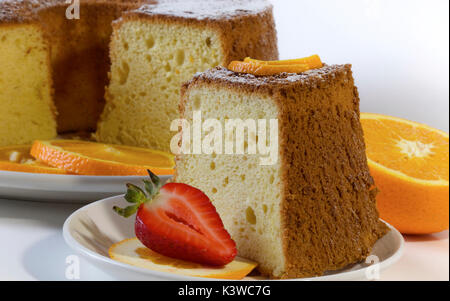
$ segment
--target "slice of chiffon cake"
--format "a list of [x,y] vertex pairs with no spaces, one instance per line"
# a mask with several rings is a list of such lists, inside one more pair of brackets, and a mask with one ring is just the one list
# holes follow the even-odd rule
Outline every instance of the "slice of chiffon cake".
[[242,59],[248,56],[269,60],[277,59],[278,55],[276,33],[271,5],[263,0],[208,0],[202,1],[194,0],[170,1],[158,1],[158,4],[143,6],[139,9],[125,13],[122,18],[113,24],[113,33],[111,45],[111,59],[112,63],[110,84],[106,92],[106,106],[100,120],[97,133],[97,139],[102,142],[131,145],[168,151],[172,134],[170,128],[171,122],[178,117],[179,94],[182,83],[190,79],[194,74],[219,65],[226,65],[233,60]]
[[[175,182],[187,183],[204,191],[214,203],[224,222],[226,228],[237,243],[239,255],[258,262],[260,271],[264,274],[276,278],[291,278],[317,276],[327,271],[340,269],[364,259],[369,255],[375,242],[387,232],[387,227],[380,221],[376,206],[374,184],[368,169],[362,128],[359,117],[359,96],[354,84],[350,65],[326,66],[299,74],[286,74],[258,77],[247,74],[238,74],[221,67],[197,75],[183,87],[181,104],[182,118],[193,124],[193,118],[200,113],[203,121],[217,119],[225,129],[228,120],[242,120],[277,120],[276,135],[270,135],[268,126],[262,129],[245,128],[244,154],[226,154],[218,148],[211,154],[194,154],[195,142],[179,144],[185,152],[177,157]],[[262,141],[268,146],[276,142],[276,153],[271,163],[262,164],[261,155],[249,151],[251,143]],[[238,135],[237,131],[231,135],[225,131],[222,146]],[[201,137],[206,138],[207,132]]]

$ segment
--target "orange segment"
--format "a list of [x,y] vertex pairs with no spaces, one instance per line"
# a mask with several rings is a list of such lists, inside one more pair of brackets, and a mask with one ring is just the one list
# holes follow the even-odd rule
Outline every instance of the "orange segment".
[[317,55],[311,55],[313,56],[297,59],[288,60],[268,61],[264,61],[252,59],[248,57],[243,61],[248,63],[252,62],[260,64],[273,65],[308,65],[309,69],[313,69],[322,68],[323,64],[319,56]]
[[380,191],[377,201],[381,217],[404,233],[411,234],[423,234],[439,232],[448,229],[449,225],[449,138],[448,134],[425,125],[398,118],[374,114],[361,114],[361,120],[364,130],[367,149],[368,163],[376,185]]
[[109,250],[109,255],[111,259],[134,266],[151,270],[170,273],[187,276],[198,277],[222,279],[237,280],[243,279],[246,276],[258,265],[248,260],[240,258],[236,258],[233,262],[221,268],[204,266],[199,264],[193,263],[167,257],[157,253],[145,247],[137,238],[125,240],[113,245]]
[[31,155],[48,164],[51,166],[60,168],[72,173],[83,175],[126,176],[137,175],[147,175],[147,169],[158,175],[172,175],[174,171],[174,159],[172,155],[166,153],[153,150],[134,147],[102,144],[93,142],[70,140],[57,140],[53,141],[35,141],[31,150]]
[[0,170],[10,171],[25,172],[33,173],[54,174],[65,174],[66,172],[60,169],[51,167],[45,164],[34,159],[30,154],[31,145],[19,145],[21,146],[16,146],[0,147]]

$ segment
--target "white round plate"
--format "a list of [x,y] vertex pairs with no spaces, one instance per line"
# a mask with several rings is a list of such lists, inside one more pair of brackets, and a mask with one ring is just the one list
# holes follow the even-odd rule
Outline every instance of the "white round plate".
[[[117,196],[90,204],[73,213],[66,221],[63,228],[63,235],[66,242],[70,247],[89,261],[118,280],[128,281],[157,280],[212,280],[200,278],[183,276],[140,268],[115,261],[109,258],[108,251],[111,245],[125,239],[135,237],[134,230],[134,216],[126,219],[116,214],[112,209],[115,205],[123,207],[128,205],[122,196]],[[372,254],[379,258],[379,271],[384,270],[396,262],[402,255],[404,240],[401,234],[390,225],[391,231],[378,241],[374,247]],[[330,272],[325,276],[313,278],[295,280],[332,280],[336,281],[347,280],[367,280],[367,275],[372,271],[366,263],[360,263],[339,271]],[[246,280],[255,280],[256,278],[246,278]],[[261,280],[261,276],[256,279]]]
[[[0,199],[25,200],[48,202],[68,202],[87,203],[120,194],[126,193],[126,183],[141,185],[143,176],[89,176],[40,174],[19,172],[0,171]],[[168,180],[171,176],[161,176],[163,182]]]

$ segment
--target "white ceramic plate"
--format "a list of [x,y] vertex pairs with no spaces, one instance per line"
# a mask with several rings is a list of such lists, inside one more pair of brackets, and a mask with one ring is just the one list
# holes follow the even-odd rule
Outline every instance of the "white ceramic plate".
[[[125,239],[135,237],[134,230],[134,216],[126,219],[117,215],[111,208],[115,205],[123,207],[127,205],[122,195],[99,201],[86,206],[73,213],[66,221],[63,228],[64,239],[69,246],[92,263],[118,280],[189,280],[212,280],[200,278],[183,276],[140,268],[115,261],[109,258],[108,250],[111,245]],[[379,258],[379,271],[384,270],[396,262],[402,255],[404,240],[402,236],[397,230],[390,226],[392,230],[377,242],[372,253]],[[308,279],[297,279],[300,280],[366,280],[369,266],[363,262],[339,271],[330,272],[325,276]],[[246,280],[252,280],[256,279],[249,278]]]
[[[140,176],[91,176],[61,175],[41,174],[18,172],[0,171],[0,199],[26,200],[48,202],[68,202],[87,203],[127,192],[125,184],[130,183],[141,185],[141,180],[146,177]],[[162,181],[167,181],[171,176],[161,176]]]

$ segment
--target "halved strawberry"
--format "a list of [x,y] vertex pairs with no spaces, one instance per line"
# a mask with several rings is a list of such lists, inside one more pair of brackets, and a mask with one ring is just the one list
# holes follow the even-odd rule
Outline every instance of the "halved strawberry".
[[113,207],[116,212],[125,217],[129,217],[137,211],[135,226],[135,232],[137,237],[145,246],[158,253],[170,257],[213,266],[223,266],[233,261],[237,254],[236,245],[224,227],[222,220],[208,197],[201,191],[186,184],[172,183],[161,186],[159,178],[149,171],[150,181],[144,180],[146,193],[138,187],[131,184],[127,185],[128,189],[125,199],[133,205],[124,209]]

